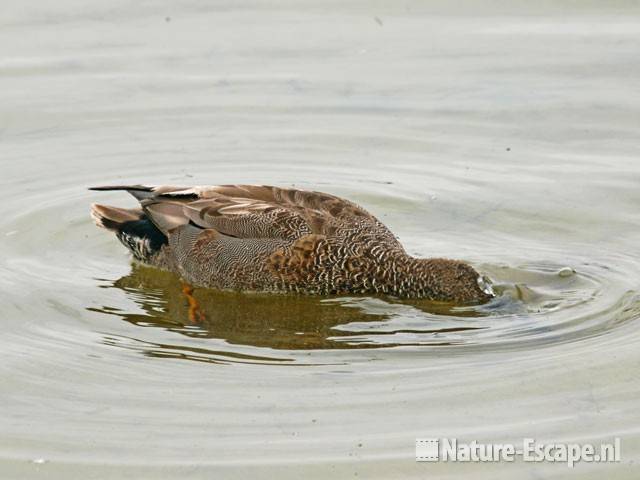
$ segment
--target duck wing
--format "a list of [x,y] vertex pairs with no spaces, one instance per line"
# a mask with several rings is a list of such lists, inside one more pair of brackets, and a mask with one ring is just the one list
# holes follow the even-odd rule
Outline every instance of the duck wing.
[[361,231],[379,237],[383,241],[398,244],[396,239],[386,227],[367,211],[354,203],[336,196],[320,192],[256,185],[227,185],[199,187],[151,186],[135,185],[127,186],[95,187],[96,190],[126,190],[140,201],[145,211],[159,228],[165,233],[181,225],[191,223],[203,229],[213,229],[227,236],[239,238],[267,238],[295,240],[305,235],[345,236],[355,231]]

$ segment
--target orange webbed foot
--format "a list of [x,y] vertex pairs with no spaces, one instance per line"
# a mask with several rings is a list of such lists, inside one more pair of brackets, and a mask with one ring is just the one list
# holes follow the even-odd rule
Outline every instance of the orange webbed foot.
[[205,319],[205,315],[200,306],[197,300],[193,295],[194,289],[191,285],[184,283],[182,287],[182,293],[186,296],[189,306],[188,316],[191,323],[202,323]]

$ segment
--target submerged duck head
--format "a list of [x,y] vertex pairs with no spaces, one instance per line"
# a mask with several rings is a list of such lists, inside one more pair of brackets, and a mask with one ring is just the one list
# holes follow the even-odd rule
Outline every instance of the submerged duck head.
[[416,259],[415,277],[422,285],[422,296],[430,299],[448,301],[460,304],[474,304],[486,302],[495,296],[489,280],[481,275],[470,265],[462,261],[436,258],[434,259]]

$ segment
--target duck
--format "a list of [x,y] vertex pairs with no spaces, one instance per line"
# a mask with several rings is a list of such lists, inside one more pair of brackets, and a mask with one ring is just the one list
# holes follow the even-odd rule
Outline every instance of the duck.
[[381,294],[404,299],[421,299],[458,304],[482,304],[494,297],[489,281],[467,262],[445,258],[417,258],[409,255],[394,234],[372,214],[352,201],[328,193],[263,185],[171,186],[165,185],[116,185],[92,187],[92,191],[126,191],[139,201],[139,208],[123,208],[98,204],[92,204],[91,215],[96,225],[112,232],[139,263],[177,273],[186,283],[200,287],[227,290],[319,295]]

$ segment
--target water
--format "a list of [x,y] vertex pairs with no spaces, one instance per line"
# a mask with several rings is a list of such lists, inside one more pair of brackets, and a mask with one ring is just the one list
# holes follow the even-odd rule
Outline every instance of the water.
[[[475,478],[635,478],[640,458],[639,379],[640,308],[638,95],[640,15],[631,1],[588,5],[463,3],[343,4],[159,2],[64,2],[48,5],[6,4],[0,19],[0,300],[1,310],[0,469],[3,478],[174,478],[179,475],[190,478],[410,478],[471,476]],[[113,236],[94,227],[87,212],[91,202],[133,206],[125,194],[88,192],[87,186],[124,182],[188,184],[261,183],[324,190],[359,202],[391,227],[412,255],[465,258],[493,280],[499,297],[486,306],[458,309],[380,297],[287,297],[195,290],[207,320],[193,324],[177,277],[133,264]],[[525,436],[545,441],[599,443],[622,438],[622,461],[617,464],[580,464],[574,469],[552,464],[416,464],[413,458],[415,437],[456,437],[461,441],[518,442]]]

